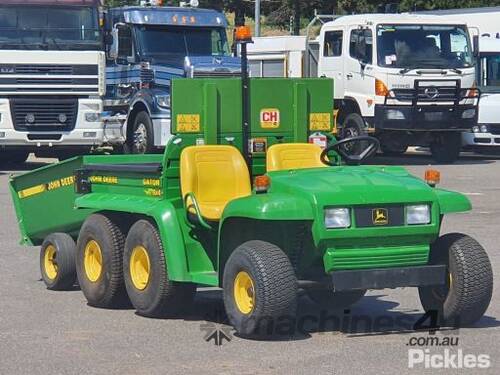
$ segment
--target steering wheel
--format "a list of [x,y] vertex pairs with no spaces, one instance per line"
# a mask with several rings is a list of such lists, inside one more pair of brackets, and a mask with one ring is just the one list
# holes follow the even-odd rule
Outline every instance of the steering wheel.
[[[334,151],[340,155],[345,162],[349,165],[359,165],[365,160],[374,154],[378,150],[380,145],[379,141],[375,138],[370,136],[358,136],[344,139],[336,143],[329,146],[322,151],[320,158],[321,162],[326,165],[331,166],[337,165],[328,159],[328,152]],[[353,155],[348,153],[343,146],[353,143],[357,143],[360,142],[367,142],[368,146],[359,154]]]

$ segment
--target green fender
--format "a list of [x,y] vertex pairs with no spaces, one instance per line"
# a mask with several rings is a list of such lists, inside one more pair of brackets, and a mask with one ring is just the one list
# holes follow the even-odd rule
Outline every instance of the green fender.
[[258,194],[234,200],[229,203],[224,210],[222,221],[222,225],[226,219],[234,217],[255,219],[258,220],[314,220],[314,213],[312,205],[307,200],[284,193],[269,193],[267,194]]
[[125,197],[113,194],[99,193],[92,193],[77,198],[75,202],[75,208],[84,208],[95,209],[101,211],[111,211],[145,215],[154,219],[159,230],[163,244],[168,271],[169,279],[176,281],[192,281],[187,267],[185,251],[185,245],[177,213],[175,208],[170,201],[151,198],[144,198],[132,196]]
[[440,208],[440,213],[445,214],[462,212],[471,211],[472,207],[470,200],[464,195],[459,193],[445,190],[441,189],[434,189]]

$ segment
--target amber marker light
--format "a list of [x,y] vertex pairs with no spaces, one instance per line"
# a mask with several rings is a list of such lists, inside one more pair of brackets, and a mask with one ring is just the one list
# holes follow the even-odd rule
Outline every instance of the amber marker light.
[[425,171],[425,180],[429,186],[433,187],[440,183],[441,175],[439,171],[437,170],[431,169],[429,169]]
[[236,28],[235,33],[235,39],[240,42],[253,40],[252,39],[252,35],[251,28],[248,26],[240,26]]
[[271,182],[269,176],[265,175],[260,175],[262,176],[257,176],[254,181],[254,188],[257,193],[265,193],[269,190]]

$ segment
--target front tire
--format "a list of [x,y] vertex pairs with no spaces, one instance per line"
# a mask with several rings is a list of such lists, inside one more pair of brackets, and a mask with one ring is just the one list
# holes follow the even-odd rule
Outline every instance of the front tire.
[[297,279],[293,268],[287,255],[278,247],[270,243],[262,241],[249,241],[239,246],[230,256],[225,266],[223,282],[223,291],[225,308],[229,321],[238,333],[245,336],[273,336],[272,330],[281,319],[289,319],[293,321],[296,313],[297,299]]
[[47,236],[43,242],[40,251],[40,264],[41,276],[48,290],[69,290],[74,286],[76,279],[76,268],[75,264],[76,246],[72,237],[65,233],[54,233]]
[[76,265],[79,284],[90,306],[106,308],[122,307],[126,304],[127,298],[123,277],[123,269],[122,265],[124,242],[124,234],[121,227],[113,217],[102,214],[93,214],[87,218],[81,229],[77,243],[77,250]]
[[153,124],[151,119],[148,113],[144,111],[138,113],[135,117],[132,127],[131,131],[127,140],[125,149],[127,153],[134,154],[150,154],[155,152],[154,141],[154,137]]
[[[351,113],[346,116],[343,122],[342,131],[342,139],[352,138],[367,135],[366,130],[365,123],[363,119],[359,114],[355,113]],[[364,143],[359,142],[350,146],[345,147],[347,153],[354,155],[358,155],[362,152],[364,148]]]
[[419,294],[422,305],[426,312],[437,312],[441,324],[457,327],[471,325],[480,319],[486,311],[491,300],[493,287],[493,276],[490,261],[483,247],[474,239],[463,234],[454,233],[441,236],[431,247],[430,264],[445,264],[447,268],[447,279],[445,285],[439,286],[419,287]]
[[439,163],[452,163],[458,160],[462,146],[460,133],[453,132],[448,134],[446,133],[435,136],[435,137],[430,146],[432,156],[435,161]]
[[196,291],[196,284],[175,282],[169,279],[163,246],[158,230],[153,224],[146,220],[138,220],[131,228],[126,239],[124,255],[124,278],[127,291],[132,304],[140,315],[151,317],[160,317],[176,315],[186,310],[191,304]]

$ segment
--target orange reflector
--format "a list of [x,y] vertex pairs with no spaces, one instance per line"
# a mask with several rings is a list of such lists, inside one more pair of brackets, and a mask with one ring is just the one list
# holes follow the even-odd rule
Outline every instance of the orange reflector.
[[238,41],[248,41],[252,39],[252,35],[251,28],[248,26],[240,26],[236,28],[235,33],[235,39]]
[[387,87],[384,82],[378,79],[376,79],[375,82],[375,94],[378,96],[384,96],[384,97],[389,95],[389,91]]
[[425,171],[425,180],[430,186],[434,186],[440,183],[440,172],[436,170],[430,169],[429,169]]
[[257,176],[254,181],[254,187],[256,192],[267,192],[270,186],[271,181],[269,177],[266,175],[260,175],[262,176]]

